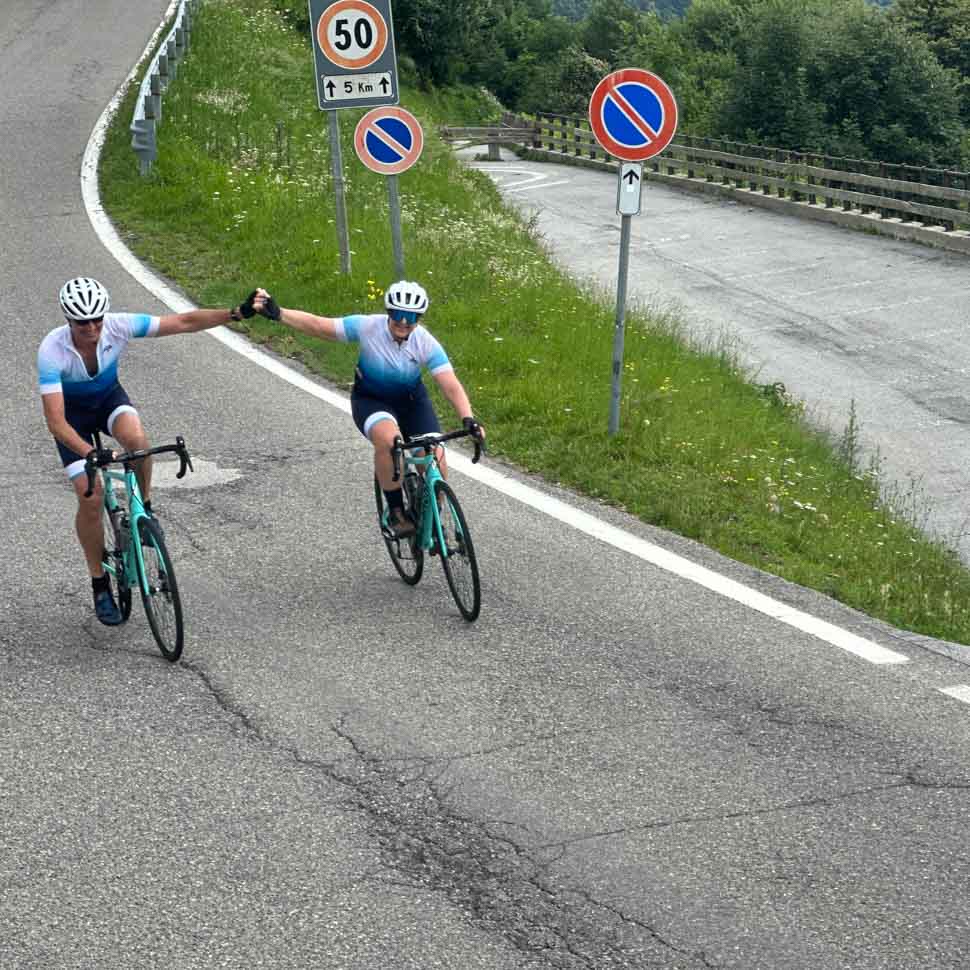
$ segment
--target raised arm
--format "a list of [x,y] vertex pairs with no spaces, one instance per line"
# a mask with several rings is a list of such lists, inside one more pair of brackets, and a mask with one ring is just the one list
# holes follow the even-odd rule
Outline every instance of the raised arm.
[[335,341],[339,339],[337,332],[337,318],[319,316],[302,310],[280,307],[272,296],[262,288],[256,291],[254,307],[256,311],[267,318],[284,324],[294,329],[319,338]]

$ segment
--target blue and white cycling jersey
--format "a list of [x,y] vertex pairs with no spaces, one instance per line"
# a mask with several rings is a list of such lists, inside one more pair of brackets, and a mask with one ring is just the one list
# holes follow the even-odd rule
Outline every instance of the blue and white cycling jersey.
[[441,344],[421,324],[411,331],[407,340],[399,344],[390,333],[386,314],[352,315],[336,319],[336,333],[339,341],[360,343],[360,353],[357,365],[358,385],[361,393],[380,399],[387,398],[392,399],[404,397],[415,389],[420,382],[422,367],[426,367],[433,375],[454,370]]
[[63,393],[66,403],[76,403],[86,407],[94,407],[118,385],[118,363],[130,340],[155,335],[159,326],[159,318],[144,314],[110,313],[105,315],[97,348],[98,372],[91,377],[71,338],[70,326],[66,324],[51,331],[43,340],[38,351],[39,386],[41,395]]

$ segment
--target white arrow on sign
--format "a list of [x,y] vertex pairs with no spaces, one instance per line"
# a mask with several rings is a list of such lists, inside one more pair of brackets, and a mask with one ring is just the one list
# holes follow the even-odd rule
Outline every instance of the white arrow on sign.
[[642,163],[634,162],[621,162],[618,177],[618,187],[616,211],[621,215],[638,215],[641,210],[642,169]]

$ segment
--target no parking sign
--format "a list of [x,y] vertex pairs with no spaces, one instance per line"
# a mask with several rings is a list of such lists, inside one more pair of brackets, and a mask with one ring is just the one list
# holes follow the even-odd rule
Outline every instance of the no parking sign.
[[399,199],[396,176],[409,168],[419,159],[423,146],[423,131],[417,119],[406,110],[398,107],[381,107],[374,109],[363,116],[356,127],[354,141],[356,152],[362,163],[372,171],[386,176],[395,267],[398,278],[404,278],[404,260]]
[[639,213],[642,181],[642,162],[662,152],[672,141],[677,128],[678,114],[676,101],[671,90],[663,80],[650,72],[639,69],[625,69],[608,74],[597,85],[590,99],[589,110],[590,125],[598,142],[608,153],[621,160],[617,193],[617,211],[621,216],[621,239],[620,243],[609,433],[613,435],[618,431],[624,336],[624,322],[631,227],[631,217]]
[[362,163],[374,172],[385,175],[395,175],[407,170],[417,161],[423,148],[423,132],[419,122],[411,113],[402,108],[389,106],[374,109],[363,116],[356,127],[354,141],[356,152]]
[[589,118],[592,129],[600,145],[613,156],[626,161],[641,162],[662,152],[673,139],[678,124],[678,113],[676,101],[671,90],[663,80],[650,72],[639,69],[623,69],[606,76],[599,82],[590,99]]

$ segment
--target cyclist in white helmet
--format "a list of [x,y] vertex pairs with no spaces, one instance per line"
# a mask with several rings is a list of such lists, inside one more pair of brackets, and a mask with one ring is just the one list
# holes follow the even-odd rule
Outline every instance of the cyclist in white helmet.
[[[115,438],[126,451],[148,448],[148,440],[138,414],[118,378],[118,362],[131,339],[191,333],[254,315],[254,291],[242,304],[230,310],[204,309],[158,317],[145,314],[111,313],[108,291],[97,280],[82,276],[66,282],[58,295],[66,324],[53,329],[43,340],[38,351],[39,384],[44,416],[78,499],[75,525],[92,581],[96,616],[103,624],[118,625],[123,619],[111,594],[103,567],[102,491],[99,482],[90,498],[83,497],[88,484],[84,469],[86,457],[93,454],[93,432],[97,430]],[[147,511],[151,511],[151,459],[145,459],[135,468]]]
[[[421,284],[404,280],[389,285],[385,294],[386,313],[325,317],[300,310],[281,307],[265,289],[257,289],[254,307],[259,314],[310,335],[334,341],[359,343],[360,348],[351,400],[353,418],[359,430],[374,446],[374,470],[392,512],[394,532],[401,538],[414,533],[414,526],[404,513],[400,481],[394,482],[391,449],[396,436],[408,437],[440,431],[440,425],[420,373],[426,367],[465,426],[478,438],[485,439],[484,430],[474,417],[466,391],[458,379],[441,344],[420,324],[430,302]],[[448,474],[443,448],[439,454],[442,472]]]

